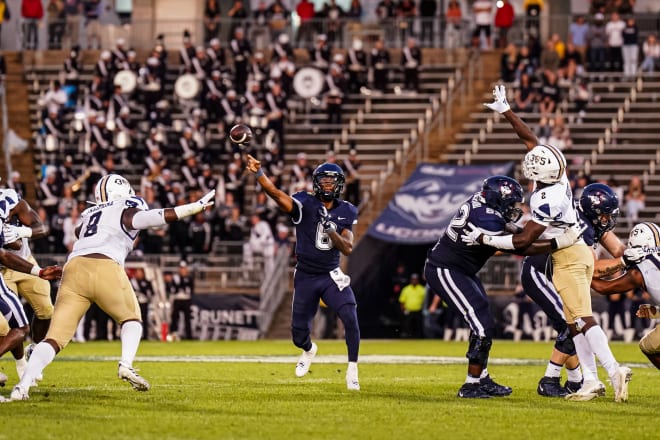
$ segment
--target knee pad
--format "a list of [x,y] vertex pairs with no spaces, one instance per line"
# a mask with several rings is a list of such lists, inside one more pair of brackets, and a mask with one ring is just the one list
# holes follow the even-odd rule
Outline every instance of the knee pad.
[[305,349],[306,346],[308,350],[311,343],[310,331],[306,329],[297,328],[292,326],[292,340],[295,346],[299,348]]
[[567,355],[571,356],[576,354],[576,350],[574,342],[569,330],[567,326],[561,333],[559,333],[556,339],[554,347],[559,351]]
[[489,355],[490,349],[492,345],[492,338],[488,337],[478,337],[472,334],[470,337],[469,347],[466,356],[471,364],[477,364],[486,367],[488,362]]

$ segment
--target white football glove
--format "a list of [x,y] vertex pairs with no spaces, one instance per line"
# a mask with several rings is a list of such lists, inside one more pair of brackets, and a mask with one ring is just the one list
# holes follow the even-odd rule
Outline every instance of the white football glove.
[[623,262],[626,266],[630,266],[636,264],[640,262],[648,255],[652,253],[652,251],[646,247],[633,247],[631,248],[626,248],[622,257],[621,258]]
[[469,222],[464,229],[464,232],[467,234],[461,236],[462,241],[468,246],[480,245],[479,239],[483,234],[480,229],[473,224]]
[[336,225],[332,222],[325,206],[323,206],[318,210],[319,214],[323,228],[325,233],[329,233],[336,230]]
[[175,207],[173,207],[179,219],[186,217],[191,216],[203,211],[214,204],[215,190],[212,190],[195,202]]
[[28,238],[32,236],[32,230],[30,227],[22,226],[17,226],[5,224],[3,227],[4,244],[9,244],[13,243],[23,238]]
[[507,100],[506,95],[506,90],[504,85],[498,85],[493,89],[494,102],[490,103],[484,103],[484,105],[490,109],[499,113],[503,113],[510,110],[510,106]]
[[587,228],[586,225],[582,227],[577,223],[570,227],[560,236],[556,237],[552,239],[552,248],[556,250],[568,247],[574,244],[579,241],[582,235]]

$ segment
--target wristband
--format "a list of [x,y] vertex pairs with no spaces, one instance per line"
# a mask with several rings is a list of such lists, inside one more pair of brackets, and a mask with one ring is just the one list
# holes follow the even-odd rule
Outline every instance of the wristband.
[[31,269],[30,274],[35,276],[40,277],[40,276],[42,269],[37,265],[33,265],[33,266]]
[[259,168],[256,173],[256,178],[258,179],[260,177],[265,175],[265,174],[262,168]]
[[17,228],[18,230],[18,234],[20,238],[28,238],[32,237],[33,232],[31,227],[23,226],[21,226]]
[[515,246],[513,244],[513,235],[493,236],[487,235],[483,235],[483,244],[499,249],[508,250],[515,250]]

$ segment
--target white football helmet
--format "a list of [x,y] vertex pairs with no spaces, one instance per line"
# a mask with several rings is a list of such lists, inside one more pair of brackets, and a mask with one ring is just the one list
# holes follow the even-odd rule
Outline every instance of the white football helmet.
[[116,200],[127,198],[135,195],[133,188],[127,179],[117,174],[108,174],[100,179],[95,188],[95,193],[94,193],[96,204],[100,204]]
[[650,249],[660,247],[660,227],[654,223],[647,222],[636,224],[630,232],[628,240],[628,247],[632,248],[635,247],[647,247]]
[[550,145],[537,145],[526,154],[522,165],[523,173],[527,179],[544,183],[551,184],[559,182],[564,174],[566,167],[566,159],[559,149]]

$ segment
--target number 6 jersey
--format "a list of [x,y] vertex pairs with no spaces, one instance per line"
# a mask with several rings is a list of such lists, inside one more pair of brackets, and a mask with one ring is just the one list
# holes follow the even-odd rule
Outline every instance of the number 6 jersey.
[[122,200],[113,201],[88,208],[81,214],[79,222],[80,228],[78,240],[74,243],[72,253],[68,256],[68,261],[77,256],[82,256],[95,253],[103,254],[123,266],[126,256],[133,250],[134,240],[138,237],[139,230],[126,230],[122,224],[121,218],[125,209],[134,208],[141,210],[148,210],[148,206],[142,198],[133,196]]

